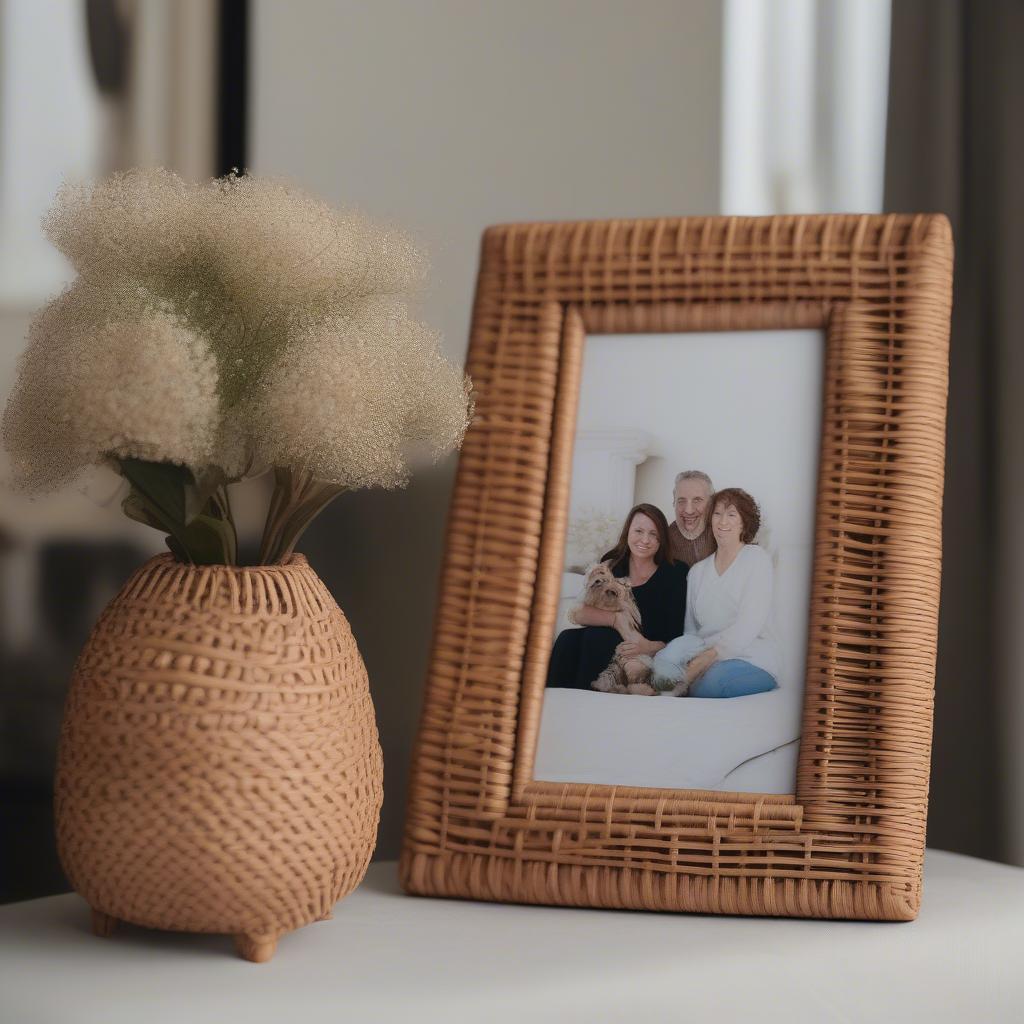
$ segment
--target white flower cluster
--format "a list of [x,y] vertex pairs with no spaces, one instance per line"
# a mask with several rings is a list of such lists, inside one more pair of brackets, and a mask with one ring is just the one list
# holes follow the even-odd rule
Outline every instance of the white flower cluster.
[[618,539],[622,526],[622,518],[587,507],[568,522],[565,563],[565,572],[585,573],[607,551],[614,547]]
[[[143,289],[133,290],[116,284],[106,296],[77,283],[44,309],[31,324],[28,346],[21,358],[18,382],[11,393],[4,419],[4,439],[12,457],[13,483],[28,493],[50,490],[73,478],[84,466],[100,463],[113,456],[159,459],[200,466],[212,460],[219,417],[217,364],[205,339]],[[106,318],[111,306],[117,304],[118,318]]]
[[242,403],[238,421],[246,433],[263,437],[263,457],[271,464],[308,470],[314,477],[354,489],[372,486],[397,487],[407,483],[409,456],[420,453],[435,457],[459,444],[466,427],[469,384],[459,371],[440,356],[437,335],[409,317],[401,303],[382,298],[368,301],[351,314],[316,325],[297,338],[270,369],[257,390]]
[[423,446],[435,457],[460,444],[471,413],[467,378],[443,358],[436,334],[408,317],[406,297],[425,277],[425,262],[405,235],[329,205],[280,180],[235,175],[192,185],[165,169],[122,172],[92,185],[64,185],[43,227],[78,272],[77,281],[36,316],[3,421],[4,441],[11,455],[15,488],[36,493],[66,484],[83,467],[116,456],[222,468],[231,479],[274,466],[309,470],[318,478],[347,488],[400,485],[407,479],[409,453]]

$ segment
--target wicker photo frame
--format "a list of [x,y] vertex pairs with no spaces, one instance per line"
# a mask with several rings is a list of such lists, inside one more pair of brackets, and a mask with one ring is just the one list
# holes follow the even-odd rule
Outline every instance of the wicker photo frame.
[[[950,225],[943,215],[898,215],[731,217],[517,224],[492,227],[484,234],[467,366],[476,390],[476,416],[461,453],[449,517],[432,656],[413,765],[400,870],[403,888],[414,894],[532,903],[802,917],[911,920],[920,907],[930,760],[940,572],[945,420],[953,256]],[[825,373],[804,707],[794,795],[658,789],[535,781],[532,770],[564,548],[572,451],[583,342],[587,333],[821,328],[825,333]]]

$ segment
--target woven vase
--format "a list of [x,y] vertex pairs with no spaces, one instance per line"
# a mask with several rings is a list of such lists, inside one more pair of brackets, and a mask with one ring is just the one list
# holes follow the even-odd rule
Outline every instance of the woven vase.
[[92,906],[94,932],[108,935],[118,920],[160,929],[231,934],[242,957],[260,961],[271,958],[280,935],[331,915],[331,907],[361,882],[374,847],[382,797],[382,758],[365,667],[344,614],[301,553],[280,566],[188,566],[163,553],[139,568],[103,612],[77,661],[66,704],[59,747],[55,792],[58,853],[70,883]]

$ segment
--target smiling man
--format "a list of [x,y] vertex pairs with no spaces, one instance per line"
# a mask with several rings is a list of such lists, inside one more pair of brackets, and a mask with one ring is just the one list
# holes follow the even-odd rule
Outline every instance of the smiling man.
[[714,552],[715,544],[708,520],[707,507],[714,489],[710,477],[701,470],[686,470],[677,475],[673,492],[673,503],[675,518],[668,529],[673,558],[692,566]]

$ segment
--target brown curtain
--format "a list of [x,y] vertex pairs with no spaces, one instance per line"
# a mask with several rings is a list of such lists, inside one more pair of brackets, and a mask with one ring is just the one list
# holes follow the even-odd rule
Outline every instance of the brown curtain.
[[929,846],[1024,864],[1024,759],[1017,749],[1024,746],[1024,544],[1022,488],[1024,484],[1024,190],[1021,185],[1024,153],[1024,72],[1019,53],[1024,42],[1024,2],[1014,0],[893,0],[885,195],[886,211],[942,211],[951,218],[956,246],[943,540],[944,563],[928,835]]

